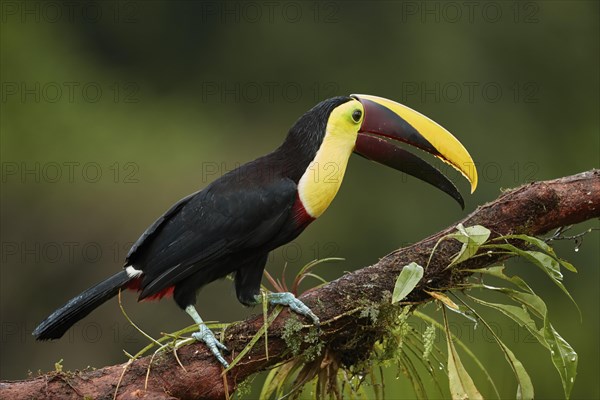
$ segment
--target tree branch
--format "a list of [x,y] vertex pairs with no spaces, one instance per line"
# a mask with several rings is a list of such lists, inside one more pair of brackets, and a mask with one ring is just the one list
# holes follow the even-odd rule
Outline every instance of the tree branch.
[[[0,382],[0,398],[20,399],[41,398],[68,398],[79,399],[85,396],[96,399],[108,399],[113,397],[117,383],[123,374],[117,397],[121,399],[173,399],[224,398],[226,391],[230,393],[248,376],[294,357],[282,336],[290,312],[285,309],[269,328],[269,349],[270,359],[266,359],[262,339],[253,348],[227,375],[227,389],[222,374],[222,368],[203,344],[192,344],[179,349],[178,356],[187,371],[180,367],[172,353],[164,353],[153,360],[146,390],[145,381],[150,357],[142,358],[131,363],[123,375],[125,364],[110,366],[95,370],[72,373],[52,372],[33,378],[15,382]],[[396,250],[373,265],[345,275],[319,288],[305,293],[301,298],[323,320],[320,335],[328,354],[333,354],[338,363],[350,365],[367,357],[374,344],[384,333],[367,318],[360,318],[360,311],[367,304],[389,305],[389,295],[403,266],[413,261],[425,267],[435,244],[439,239],[454,230],[455,225],[410,246]],[[510,234],[540,235],[556,228],[600,217],[600,170],[594,170],[554,180],[532,183],[504,193],[496,200],[480,207],[460,222],[465,226],[482,225],[491,230],[494,236]],[[455,287],[468,275],[461,270],[485,267],[499,261],[499,256],[475,257],[447,270],[448,261],[460,248],[460,242],[446,239],[437,247],[421,282],[408,297],[408,302],[421,303],[432,299],[424,290],[444,290]],[[230,326],[225,333],[225,343],[234,356],[242,350],[263,324],[263,316],[256,316]]]

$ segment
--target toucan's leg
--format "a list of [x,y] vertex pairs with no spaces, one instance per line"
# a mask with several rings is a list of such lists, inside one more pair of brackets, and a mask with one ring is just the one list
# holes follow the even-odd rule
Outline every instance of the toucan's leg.
[[185,310],[192,318],[199,327],[199,331],[192,334],[193,338],[206,344],[214,355],[222,365],[226,368],[230,367],[228,363],[223,357],[219,349],[227,351],[226,347],[216,339],[212,331],[206,326],[193,305],[190,305],[185,308]]
[[[263,255],[265,256],[249,261],[235,272],[235,288],[238,299],[243,305],[251,306],[259,304],[263,302],[263,297],[260,292],[260,285],[268,254]],[[319,319],[303,302],[299,300],[291,293],[287,292],[281,293],[268,293],[266,296],[268,302],[272,304],[276,304],[288,306],[297,313],[311,318],[315,325],[319,325]]]

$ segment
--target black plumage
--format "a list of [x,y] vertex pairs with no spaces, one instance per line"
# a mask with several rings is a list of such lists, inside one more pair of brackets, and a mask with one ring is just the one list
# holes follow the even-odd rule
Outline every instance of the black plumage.
[[312,220],[297,209],[297,184],[316,154],[323,140],[329,115],[334,108],[350,100],[350,97],[336,97],[320,103],[304,114],[292,127],[282,145],[271,153],[246,164],[222,176],[202,190],[180,200],[150,226],[131,248],[125,264],[143,272],[139,277],[130,277],[123,271],[82,293],[50,316],[33,333],[39,340],[59,338],[72,325],[118,292],[120,288],[134,288],[140,290],[140,299],[160,296],[166,291],[173,290],[174,300],[182,308],[195,304],[197,290],[208,283],[234,273],[237,298],[244,304],[253,304],[260,288],[260,284],[268,253],[298,236]]

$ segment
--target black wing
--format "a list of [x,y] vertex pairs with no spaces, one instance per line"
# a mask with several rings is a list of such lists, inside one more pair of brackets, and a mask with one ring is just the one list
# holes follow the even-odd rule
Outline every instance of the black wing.
[[131,264],[136,257],[138,252],[146,244],[150,243],[152,239],[165,225],[165,223],[178,213],[184,205],[188,203],[190,199],[198,194],[200,192],[195,192],[181,199],[177,202],[159,218],[150,225],[131,247],[126,258],[126,266]]
[[232,255],[254,249],[271,250],[269,244],[277,241],[277,236],[289,219],[291,210],[296,198],[297,186],[292,180],[285,178],[263,180],[243,179],[239,182],[234,175],[219,179],[205,189],[181,200],[168,211],[148,229],[132,249],[128,258],[127,263],[143,271],[140,298],[148,297],[176,284],[187,277]]

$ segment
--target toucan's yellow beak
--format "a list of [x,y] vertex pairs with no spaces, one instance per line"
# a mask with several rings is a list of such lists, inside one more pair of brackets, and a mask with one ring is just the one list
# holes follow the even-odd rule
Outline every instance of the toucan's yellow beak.
[[[364,116],[354,151],[375,161],[379,161],[377,153],[381,151],[385,153],[381,162],[397,169],[407,169],[390,164],[391,149],[385,149],[387,142],[380,137],[404,142],[430,153],[458,170],[471,183],[471,194],[477,188],[478,177],[474,162],[466,149],[453,135],[440,125],[420,113],[394,101],[372,95],[351,95],[364,106]],[[409,163],[417,163],[412,170],[426,168],[420,171],[420,175],[431,175],[432,171],[422,165],[424,164],[442,176],[429,177],[425,178],[409,171],[407,172],[433,184],[456,198],[451,189],[439,186],[447,184],[443,180],[450,182],[441,173],[410,153],[401,155],[405,158],[404,167]]]

